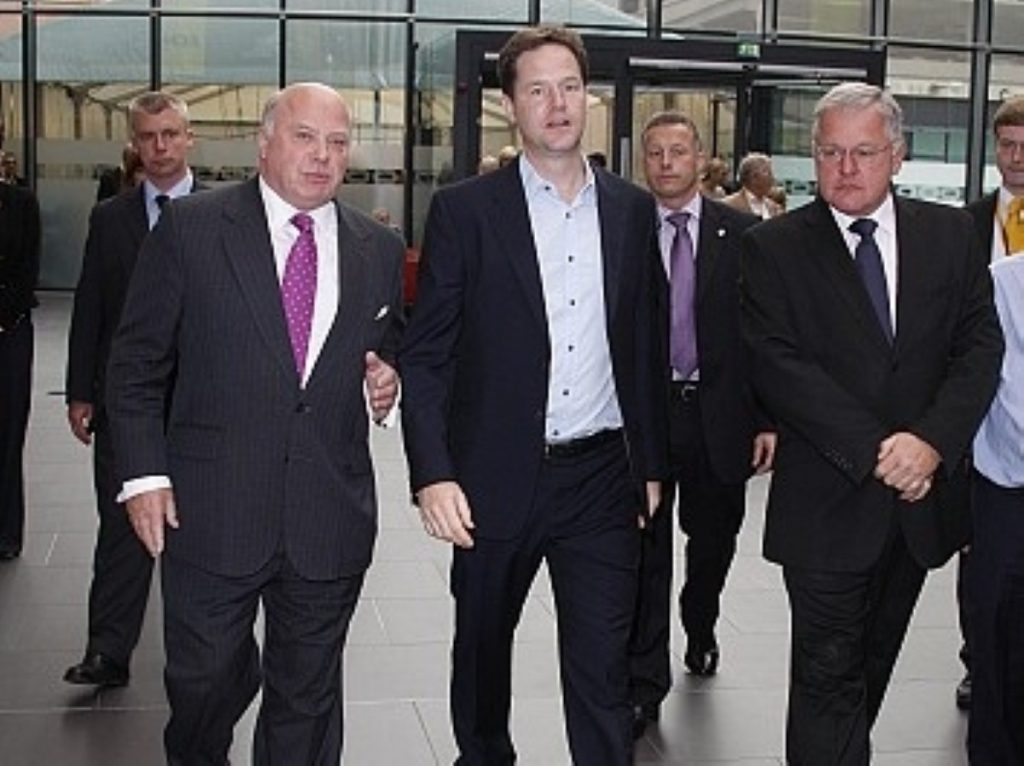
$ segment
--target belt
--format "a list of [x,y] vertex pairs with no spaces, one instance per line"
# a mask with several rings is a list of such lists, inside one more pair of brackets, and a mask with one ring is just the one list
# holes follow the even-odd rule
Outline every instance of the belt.
[[697,399],[699,391],[699,383],[696,381],[673,381],[671,385],[671,398],[679,400],[683,402],[691,402]]
[[623,435],[622,429],[609,429],[600,431],[590,435],[562,442],[550,442],[545,444],[544,453],[545,458],[552,459],[572,458],[582,456],[599,448],[617,441],[621,442]]

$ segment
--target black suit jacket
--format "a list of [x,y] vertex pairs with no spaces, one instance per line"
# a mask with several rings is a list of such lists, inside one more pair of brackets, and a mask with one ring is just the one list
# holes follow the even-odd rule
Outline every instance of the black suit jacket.
[[[515,536],[527,518],[544,451],[550,351],[540,272],[518,162],[493,173],[444,188],[434,194],[426,226],[417,300],[399,359],[403,383],[403,429],[413,491],[442,480],[459,481],[473,510],[477,536],[501,540]],[[656,240],[656,212],[650,195],[604,171],[595,169],[601,234],[607,328],[615,383],[624,424],[635,481],[664,478],[667,458],[667,293]]]
[[0,329],[9,330],[25,317],[31,309],[38,305],[34,292],[39,271],[41,230],[39,206],[34,194],[27,189],[4,183],[0,187]]
[[992,252],[996,210],[998,203],[998,189],[964,207],[966,211],[970,214],[982,245],[982,253],[985,263],[990,262]]
[[[183,198],[168,206],[142,248],[112,348],[109,371],[108,408],[121,480],[165,474],[171,477],[181,529],[168,531],[167,552],[214,573],[235,576],[254,572],[281,551],[304,578],[318,580],[359,573],[369,564],[376,528],[375,487],[368,446],[368,419],[364,394],[365,353],[371,349],[393,359],[401,323],[401,271],[404,249],[399,237],[355,210],[339,202],[339,300],[337,316],[304,389],[295,370],[268,227],[256,179],[242,184]],[[163,409],[165,386],[176,364],[177,372],[166,430]]]
[[[988,272],[978,254],[980,245],[967,215],[959,210],[906,199],[895,199],[898,246],[897,332],[893,347],[886,341],[850,254],[827,205],[820,200],[749,230],[744,239],[742,286],[744,331],[752,353],[754,388],[776,420],[779,435],[765,528],[764,552],[768,558],[785,565],[835,571],[863,571],[876,561],[893,523],[900,524],[912,556],[923,566],[939,566],[968,539],[965,455],[996,388],[1003,346]],[[914,433],[938,451],[942,461],[929,494],[919,502],[906,504],[872,475],[880,442],[900,429]]]
[[701,202],[697,257],[696,328],[701,393],[698,402],[705,441],[712,469],[720,482],[733,484],[742,482],[750,477],[753,440],[758,431],[771,429],[767,417],[757,411],[750,383],[748,359],[740,330],[739,303],[740,241],[742,233],[761,219],[704,197]]
[[[136,188],[97,203],[92,210],[79,280],[76,288],[68,341],[68,360],[66,374],[66,400],[94,404],[92,428],[100,428],[106,420],[105,405],[106,368],[112,339],[119,320],[130,280],[140,249],[149,229],[143,187]],[[192,192],[206,188],[194,182]]]

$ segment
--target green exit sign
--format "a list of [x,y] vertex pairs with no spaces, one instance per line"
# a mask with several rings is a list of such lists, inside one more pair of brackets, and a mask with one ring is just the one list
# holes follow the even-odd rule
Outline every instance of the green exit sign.
[[760,56],[760,45],[756,42],[746,41],[737,43],[737,55],[739,58],[750,59],[758,59]]

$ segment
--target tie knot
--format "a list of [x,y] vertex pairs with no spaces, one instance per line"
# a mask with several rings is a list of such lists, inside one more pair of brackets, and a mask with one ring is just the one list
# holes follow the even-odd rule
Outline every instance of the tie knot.
[[159,194],[155,196],[155,202],[160,210],[162,210],[170,198],[167,194]]
[[1024,196],[1017,196],[1012,199],[1008,207],[1008,214],[1010,217],[1019,216],[1024,212]]
[[292,224],[298,228],[301,234],[306,234],[311,232],[313,228],[313,219],[307,213],[301,212],[296,214],[290,219]]
[[669,214],[665,219],[677,230],[687,227],[691,215],[690,211],[685,210]]
[[865,218],[859,218],[849,225],[849,230],[863,238],[868,238],[872,237],[878,225],[873,219]]

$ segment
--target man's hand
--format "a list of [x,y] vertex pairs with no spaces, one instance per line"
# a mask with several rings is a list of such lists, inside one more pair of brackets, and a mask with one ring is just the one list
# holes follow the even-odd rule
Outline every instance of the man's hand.
[[377,423],[386,417],[394,405],[397,397],[398,389],[398,376],[396,370],[378,357],[376,353],[370,351],[365,354],[365,382],[369,405],[374,419]]
[[920,438],[909,432],[896,432],[881,442],[874,475],[885,484],[900,492],[900,499],[910,502],[914,502],[923,498],[931,488],[931,477],[939,465],[941,458],[934,448]]
[[145,492],[127,499],[126,508],[133,529],[152,557],[156,557],[164,551],[165,533],[164,524],[176,529],[179,527],[172,489],[163,488]]
[[467,499],[458,484],[453,481],[443,481],[426,486],[418,491],[417,497],[421,518],[427,533],[433,537],[453,543],[463,548],[472,548],[474,543],[470,532],[475,528]]
[[73,435],[81,442],[88,446],[91,442],[91,434],[89,430],[92,421],[94,409],[91,403],[76,401],[72,401],[68,404],[67,413],[67,418]]
[[777,434],[773,432],[761,432],[755,435],[753,446],[752,460],[751,465],[755,473],[759,475],[767,472],[772,469],[777,440]]
[[661,482],[657,481],[646,481],[646,500],[647,504],[646,513],[643,513],[638,516],[638,525],[640,529],[645,529],[648,521],[653,518],[660,506],[661,498]]

